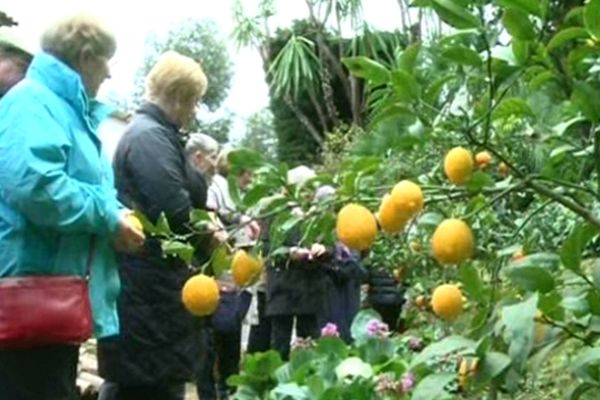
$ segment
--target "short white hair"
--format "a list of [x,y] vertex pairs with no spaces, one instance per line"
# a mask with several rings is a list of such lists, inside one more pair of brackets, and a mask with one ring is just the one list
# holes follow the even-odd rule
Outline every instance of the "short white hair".
[[289,184],[300,186],[304,185],[308,181],[316,176],[315,170],[303,165],[294,168],[288,171],[287,176],[287,180]]
[[201,153],[205,154],[219,153],[219,143],[215,139],[208,135],[200,133],[192,133],[189,137],[186,143],[185,150],[187,155],[189,156],[198,151],[203,152]]

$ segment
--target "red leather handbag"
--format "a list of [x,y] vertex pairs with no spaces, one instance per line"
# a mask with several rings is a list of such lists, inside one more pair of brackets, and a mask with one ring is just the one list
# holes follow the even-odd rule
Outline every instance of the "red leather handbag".
[[91,308],[88,289],[88,279],[91,266],[94,243],[92,242],[88,259],[87,272],[86,277],[74,276],[33,276],[4,278],[0,279],[0,348],[20,348],[56,344],[80,344],[91,337],[93,328]]

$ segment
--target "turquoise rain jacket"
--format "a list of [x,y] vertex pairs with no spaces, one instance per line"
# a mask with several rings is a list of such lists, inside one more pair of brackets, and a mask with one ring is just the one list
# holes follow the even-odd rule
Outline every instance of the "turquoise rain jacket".
[[101,119],[108,115],[108,108],[87,98],[81,78],[73,69],[47,53],[39,53],[34,58],[25,79],[15,86],[0,102],[0,277],[39,275],[74,275],[85,276],[88,256],[92,253],[90,292],[96,337],[115,335],[119,332],[116,301],[120,286],[115,255],[111,243],[118,228],[120,205],[116,199],[110,163],[102,153],[96,129]]

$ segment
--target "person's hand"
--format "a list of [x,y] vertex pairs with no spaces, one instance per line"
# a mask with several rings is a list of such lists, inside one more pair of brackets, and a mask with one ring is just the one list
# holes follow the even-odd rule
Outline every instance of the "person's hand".
[[224,230],[218,230],[213,233],[213,240],[220,244],[227,242],[229,239],[229,234]]
[[312,255],[309,249],[304,248],[300,247],[291,247],[289,252],[290,258],[294,261],[299,261],[308,260],[312,259]]
[[314,243],[311,247],[310,251],[311,255],[315,258],[319,258],[320,257],[326,253],[326,247],[323,245],[319,243]]
[[145,241],[145,236],[141,224],[137,218],[136,218],[131,210],[126,209],[121,212],[117,235],[114,241],[114,246],[117,251],[125,253],[135,253],[142,247]]
[[257,240],[260,235],[260,225],[255,221],[251,219],[247,216],[243,216],[242,218],[242,222],[245,226],[246,231],[250,240]]

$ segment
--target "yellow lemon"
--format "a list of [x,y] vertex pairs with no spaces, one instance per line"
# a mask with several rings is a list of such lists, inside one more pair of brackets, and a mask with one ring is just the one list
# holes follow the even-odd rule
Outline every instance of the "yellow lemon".
[[423,209],[424,201],[423,193],[420,186],[409,180],[404,180],[396,184],[391,193],[391,197],[399,212],[411,218],[418,214]]
[[457,285],[449,284],[443,284],[436,288],[433,293],[431,303],[434,313],[440,318],[446,320],[452,320],[461,314],[462,311],[463,299],[461,291]]
[[220,296],[218,284],[213,278],[203,274],[199,274],[188,279],[184,285],[182,291],[182,301],[188,311],[192,314],[198,316],[206,316],[214,313],[218,305]]
[[431,240],[431,245],[434,257],[441,264],[458,264],[472,257],[474,249],[474,239],[473,234],[469,226],[461,220],[457,219],[446,219],[439,224],[434,233]]
[[388,193],[383,198],[377,214],[379,224],[383,231],[390,233],[396,233],[402,231],[408,222],[408,218],[398,210],[392,198]]
[[473,157],[470,151],[461,147],[455,147],[448,152],[444,160],[444,171],[449,180],[456,185],[461,185],[465,183],[470,179],[474,165]]
[[348,247],[355,250],[366,250],[371,246],[375,239],[378,231],[377,222],[373,214],[365,207],[352,203],[343,207],[339,212],[337,217],[336,228],[338,239]]
[[261,258],[255,257],[242,250],[238,250],[234,255],[232,261],[232,273],[234,281],[238,286],[242,287],[251,285],[257,281],[260,276],[263,269],[263,261]]

